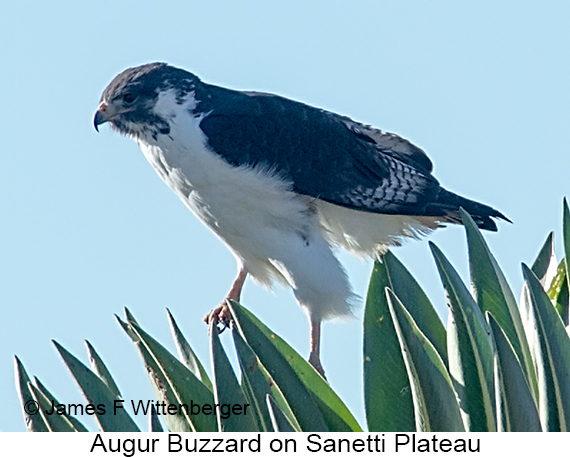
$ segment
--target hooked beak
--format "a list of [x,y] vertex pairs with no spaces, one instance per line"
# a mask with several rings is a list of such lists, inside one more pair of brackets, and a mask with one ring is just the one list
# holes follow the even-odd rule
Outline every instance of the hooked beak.
[[103,101],[99,105],[94,117],[93,124],[94,122],[94,127],[97,132],[99,132],[98,127],[100,125],[107,122],[109,119],[107,115],[107,104]]

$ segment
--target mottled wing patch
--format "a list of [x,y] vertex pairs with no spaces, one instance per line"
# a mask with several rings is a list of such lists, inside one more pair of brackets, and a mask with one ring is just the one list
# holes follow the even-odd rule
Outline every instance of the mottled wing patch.
[[342,119],[347,127],[361,138],[376,144],[378,150],[382,153],[401,160],[411,166],[418,167],[431,174],[433,168],[432,162],[424,151],[407,140],[394,133],[386,132],[368,125],[357,122],[343,115]]
[[358,185],[341,194],[335,196],[336,202],[350,207],[372,212],[399,214],[422,214],[426,204],[434,198],[439,188],[438,182],[430,175],[419,172],[409,165],[391,157],[385,158],[389,166],[389,177],[380,181],[378,186],[373,188]]

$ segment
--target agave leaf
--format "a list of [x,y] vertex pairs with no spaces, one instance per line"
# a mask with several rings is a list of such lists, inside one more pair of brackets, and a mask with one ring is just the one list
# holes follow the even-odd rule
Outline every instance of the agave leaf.
[[499,266],[489,249],[480,231],[469,214],[461,208],[460,212],[467,236],[471,280],[474,290],[476,301],[482,312],[489,311],[494,317],[507,336],[524,368],[533,396],[537,397],[538,389],[535,370],[532,363],[532,359],[518,307],[512,292]]
[[[61,404],[57,400],[38,379],[34,376],[33,383],[34,385],[40,393],[44,395],[50,404],[53,403],[56,407]],[[87,432],[87,429],[78,419],[71,415],[64,415],[69,422],[74,430],[72,431],[83,432]]]
[[289,420],[285,413],[281,410],[279,406],[271,396],[267,394],[266,399],[266,403],[270,416],[272,425],[274,431],[279,432],[294,432],[298,431]]
[[444,364],[439,354],[432,344],[419,329],[412,317],[395,294],[387,288],[388,305],[396,329],[411,385],[415,411],[416,427],[417,431],[465,431],[456,397],[451,380]]
[[211,390],[213,390],[212,384],[205,369],[180,330],[169,309],[167,309],[167,315],[178,353],[181,360],[195,375],[199,379]]
[[127,307],[124,307],[125,318],[128,323],[133,324],[139,325],[139,324],[132,313],[131,312]]
[[155,408],[152,404],[151,408],[149,420],[149,431],[152,432],[164,432],[163,428],[161,424]]
[[256,421],[258,430],[265,432],[270,432],[274,431],[271,424],[271,420],[267,408],[260,407],[255,391],[251,384],[249,379],[244,374],[241,370],[241,378],[240,385],[246,400],[246,404],[248,404],[249,413],[252,414],[252,407],[254,411],[253,415]]
[[[215,403],[220,406],[216,410],[216,415],[218,423],[218,430],[228,432],[248,432],[259,431],[254,415],[255,411],[251,408],[249,414],[247,410],[247,402],[226,354],[219,340],[217,325],[212,321],[209,326],[211,359],[214,382],[214,393]],[[243,405],[238,414],[232,414],[234,407]],[[226,406],[230,409],[224,412],[221,406]]]
[[531,268],[534,273],[540,281],[544,288],[546,289],[552,279],[551,275],[557,264],[556,257],[554,250],[554,233],[550,232]]
[[90,362],[93,372],[99,376],[99,377],[107,386],[116,397],[121,397],[120,392],[115,382],[106,366],[98,354],[90,343],[86,340],[85,342],[87,349]]
[[560,287],[559,293],[556,298],[557,308],[566,326],[568,326],[569,320],[569,310],[570,306],[569,302],[570,278],[570,220],[570,212],[566,198],[564,198],[563,203],[563,243],[565,255],[564,257],[566,277],[566,284]]
[[528,432],[533,431],[541,431],[540,418],[525,375],[511,345],[497,322],[490,313],[486,312],[486,318],[491,330],[492,339],[494,343],[495,351],[494,369],[495,373],[495,394],[497,402],[497,420],[498,431]]
[[[531,269],[540,281],[545,290],[547,290],[550,297],[556,303],[559,295],[561,299],[561,305],[556,307],[564,320],[564,314],[568,320],[568,305],[564,307],[563,290],[560,296],[561,289],[560,284],[567,290],[567,284],[565,274],[565,268],[564,259],[560,264],[562,268],[557,269],[556,258],[554,251],[554,237],[553,232],[550,232],[535,261]],[[521,316],[531,354],[536,362],[536,351],[539,350],[539,342],[533,338],[537,335],[532,327],[533,325],[533,319],[531,313],[531,306],[526,283],[524,282],[520,300],[520,306]],[[565,307],[566,313],[563,312]]]
[[19,358],[15,356],[15,366],[16,386],[22,408],[27,430],[31,432],[48,432],[49,430],[47,425],[40,414],[34,413],[39,406],[35,403],[36,401],[29,387],[30,379],[24,367]]
[[[168,388],[168,383],[161,374],[161,370],[153,357],[143,344],[138,335],[133,329],[130,323],[125,322],[115,315],[116,319],[123,329],[132,340],[143,362],[156,397],[160,401],[164,401],[166,405],[177,404],[177,399],[172,390]],[[191,421],[184,415],[164,415],[164,420],[169,431],[174,432],[180,432],[185,431],[190,432],[195,430]],[[135,410],[135,414],[139,415],[139,410],[144,414],[148,412],[148,405],[141,400],[141,405]],[[153,405],[151,403],[150,413],[152,414]]]
[[281,413],[286,415],[288,422],[294,424],[295,431],[302,431],[284,396],[265,368],[259,361],[257,357],[253,351],[245,341],[239,332],[232,328],[232,335],[242,374],[242,386],[247,393],[252,406],[255,410],[259,423],[259,428],[264,431],[274,431],[271,418],[266,399],[268,395],[272,397],[272,401],[278,404]]
[[[563,243],[564,247],[566,268],[566,272],[570,272],[570,216],[570,212],[566,198],[564,198],[563,203]],[[567,274],[567,286],[570,290],[570,274]]]
[[412,394],[405,363],[401,352],[398,337],[389,310],[385,290],[392,285],[385,262],[375,262],[368,290],[364,319],[364,340],[363,345],[364,367],[364,394],[368,431],[373,432],[407,432],[416,430]]
[[455,390],[459,397],[461,410],[467,430],[472,431],[496,431],[494,402],[493,369],[493,350],[489,334],[489,329],[478,306],[455,270],[444,255],[434,244],[430,242],[430,247],[438,268],[448,299],[450,310],[447,342],[448,340],[449,371]]
[[538,279],[528,267],[523,264],[523,273],[527,284],[531,307],[531,312],[534,323],[533,327],[538,335],[534,338],[540,343],[540,350],[536,352],[539,392],[539,408],[543,429],[550,431],[568,431],[570,427],[570,340],[560,317],[552,305],[549,298],[543,289]]
[[547,292],[561,318],[563,321],[565,326],[568,326],[570,320],[569,311],[570,305],[568,283],[565,258],[559,264],[556,274],[553,279]]
[[164,416],[168,428],[172,431],[217,431],[215,414],[192,414],[192,405],[214,405],[214,398],[212,392],[183,364],[161,345],[143,330],[133,321],[126,325],[117,317],[123,328],[128,327],[128,334],[133,333],[133,339],[142,358],[159,401],[164,402],[168,405],[174,405],[180,409],[181,414],[168,414]]
[[246,309],[233,301],[229,307],[238,330],[253,350],[285,396],[295,416],[303,431],[361,431],[360,427],[346,406],[320,375],[295,351],[282,339],[270,330]]
[[[413,318],[424,335],[430,340],[444,362],[446,366],[448,362],[447,352],[446,333],[445,328],[435,309],[425,293],[411,274],[390,250],[382,258],[382,262],[385,266],[389,282],[386,286],[392,290],[404,305]],[[380,292],[385,295],[384,287]]]
[[45,395],[30,382],[28,385],[34,399],[39,406],[39,412],[42,418],[47,425],[50,432],[75,432],[76,430],[71,422],[67,413],[58,413],[57,410],[52,410],[54,406]]
[[[291,408],[303,431],[328,431],[328,428],[314,398],[293,367],[295,357],[302,358],[290,347],[290,352],[284,354],[280,347],[275,345],[280,343],[279,338],[268,329],[248,311],[235,302],[231,302],[229,306],[237,330],[252,349],[268,372],[281,389],[290,403]],[[307,375],[312,372],[321,379],[312,367],[306,366]]]
[[59,344],[55,341],[52,341],[58,351],[86,399],[87,403],[95,405],[104,405],[105,412],[101,413],[96,409],[94,417],[102,431],[117,431],[126,432],[140,431],[131,418],[123,408],[114,409],[116,397],[113,393],[103,381],[80,361]]

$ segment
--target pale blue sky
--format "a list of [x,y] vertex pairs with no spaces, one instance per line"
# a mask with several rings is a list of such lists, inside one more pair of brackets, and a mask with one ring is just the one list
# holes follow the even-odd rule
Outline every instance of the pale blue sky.
[[[3,6],[0,21],[3,69],[0,75],[1,98],[0,237],[0,431],[25,430],[14,384],[13,357],[17,353],[30,373],[39,377],[61,402],[81,402],[81,396],[52,345],[53,338],[86,362],[84,338],[92,343],[109,366],[127,400],[154,398],[135,349],[112,316],[128,306],[145,329],[173,350],[164,308],[168,306],[204,362],[209,363],[207,333],[201,318],[222,299],[235,274],[235,261],[223,245],[192,216],[150,168],[135,144],[104,127],[99,135],[92,128],[92,120],[101,92],[113,76],[128,66],[159,60],[188,69],[206,81],[238,89],[251,89],[273,92],[346,115],[403,136],[425,149],[435,164],[435,176],[450,190],[497,207],[515,223],[500,223],[499,233],[485,236],[518,296],[521,285],[520,262],[532,262],[549,230],[556,230],[559,244],[562,198],[569,193],[570,49],[569,2],[482,1],[466,6],[463,2],[301,1],[273,2],[119,1],[76,2],[54,1],[41,3],[11,2]],[[323,360],[330,382],[363,424],[360,309],[354,321],[324,326]],[[277,288],[275,296],[248,282],[242,302],[304,355],[308,354],[308,324],[289,291]],[[446,315],[445,299],[425,240],[415,241],[393,251],[419,279],[442,316]],[[462,228],[451,227],[430,236],[467,278],[466,251]],[[341,255],[357,293],[364,295],[372,263]],[[91,428],[94,422],[81,418]]]

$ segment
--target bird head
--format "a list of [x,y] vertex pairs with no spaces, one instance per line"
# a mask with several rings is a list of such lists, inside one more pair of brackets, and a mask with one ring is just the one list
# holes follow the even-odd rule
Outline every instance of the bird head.
[[112,128],[122,134],[142,140],[152,138],[156,141],[158,134],[168,134],[170,130],[170,120],[175,114],[175,108],[186,103],[188,95],[194,92],[198,78],[189,72],[169,66],[164,63],[151,63],[127,69],[115,77],[103,92],[100,102],[94,117],[94,126],[97,131],[100,125],[108,122]]

